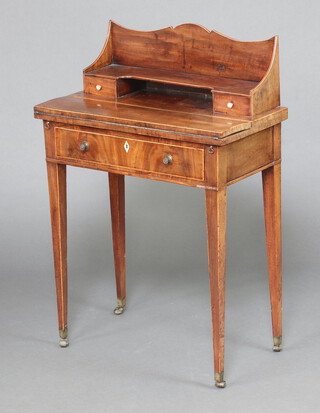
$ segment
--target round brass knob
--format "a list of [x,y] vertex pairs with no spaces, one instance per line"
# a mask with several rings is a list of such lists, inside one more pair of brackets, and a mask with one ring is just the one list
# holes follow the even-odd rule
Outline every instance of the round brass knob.
[[163,159],[163,164],[167,165],[171,165],[173,163],[173,159],[172,155],[168,154],[170,155],[166,155]]
[[232,102],[228,102],[227,105],[227,106],[230,110],[232,108],[234,104]]
[[89,151],[90,145],[87,141],[84,141],[80,143],[79,148],[82,151]]
[[99,92],[102,88],[102,86],[98,84],[97,86],[96,84],[96,88]]

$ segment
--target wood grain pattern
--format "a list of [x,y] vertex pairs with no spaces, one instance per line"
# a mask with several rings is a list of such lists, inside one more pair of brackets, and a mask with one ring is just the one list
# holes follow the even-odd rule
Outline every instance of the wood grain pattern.
[[270,297],[272,317],[273,336],[278,337],[282,336],[282,280],[281,227],[281,165],[279,164],[262,171],[264,204],[265,222],[268,265],[269,279]]
[[[93,76],[84,76],[84,89],[85,93],[93,94],[97,95],[101,95],[107,98],[112,99],[116,99],[117,97],[117,83],[116,79],[101,78],[97,78]],[[100,89],[101,86],[101,89],[97,90],[97,85]]]
[[[234,93],[227,93],[213,92],[213,107],[215,112],[225,113],[231,115],[236,115],[249,116],[251,115],[250,96],[237,95]],[[231,103],[233,107],[229,108],[227,105]]]
[[242,42],[227,37],[217,32],[208,30],[200,26],[192,24],[183,24],[175,28],[171,27],[155,31],[145,32],[127,29],[112,22],[111,29],[113,56],[113,62],[122,65],[154,68],[224,77],[260,81],[269,67],[274,45],[275,38],[259,42]]
[[229,182],[261,167],[268,164],[274,160],[273,151],[273,132],[272,128],[268,128],[239,141],[233,143],[228,146],[227,160],[228,164],[227,171],[227,181]]
[[198,95],[195,93],[191,98],[189,94],[184,95],[155,93],[145,90],[138,93],[133,93],[124,97],[118,101],[118,104],[134,107],[138,107],[151,109],[152,108],[158,110],[165,111],[169,110],[176,113],[183,113],[191,115],[197,115],[201,111],[202,116],[208,116],[212,117],[213,112],[212,103],[212,97],[211,92],[207,99],[203,98],[203,95]]
[[[224,137],[242,130],[250,128],[252,123],[247,119],[232,119],[221,116],[210,116],[202,114],[202,108],[194,107],[194,113],[190,115],[190,109],[175,111],[169,110],[172,105],[168,104],[168,109],[166,110],[137,106],[126,105],[121,102],[114,103],[101,99],[89,99],[80,94],[77,94],[49,101],[35,107],[35,115],[37,118],[67,122],[69,118],[74,118],[73,123],[78,124],[81,119],[85,120],[90,126],[95,127],[96,123],[105,123],[107,127],[116,128],[119,124],[122,130],[126,125],[130,129],[134,128],[137,130],[141,129],[144,135],[148,133],[147,131],[158,130],[158,137],[167,131],[172,133],[170,135],[172,139],[179,133],[191,135],[199,135],[193,140],[202,144],[201,137],[202,135],[207,143],[209,137],[217,138]],[[187,136],[184,140],[188,141]]]
[[50,158],[55,156],[55,143],[54,128],[52,123],[51,122],[43,121],[43,128],[44,132],[45,144],[46,156]]
[[125,241],[125,191],[124,176],[119,174],[109,173],[109,185],[110,203],[112,228],[114,259],[115,274],[116,282],[117,298],[121,300],[126,299],[126,264]]
[[277,124],[273,127],[273,146],[274,160],[280,160],[281,158],[281,123]]
[[209,147],[211,146],[205,148],[205,184],[207,188],[212,188],[219,189],[225,187],[227,183],[227,178],[228,156],[227,147]]
[[273,161],[256,169],[252,171],[250,171],[232,180],[227,182],[227,186],[230,186],[236,183],[253,175],[271,167],[274,166],[280,162],[281,161]]
[[[98,58],[91,67],[91,71],[87,68],[84,72],[84,89],[85,93],[101,94],[112,99],[117,99],[118,95],[113,95],[110,91],[109,83],[113,80],[116,84],[121,81],[124,87],[123,79],[128,78],[154,81],[167,84],[186,85],[195,88],[205,88],[216,93],[215,111],[237,115],[252,116],[274,108],[280,105],[278,36],[259,42],[243,42],[229,38],[214,31],[209,31],[199,25],[187,24],[155,31],[145,32],[127,29],[110,21],[109,32],[109,40]],[[226,110],[223,104],[225,97],[224,92],[233,95],[234,106],[233,110]],[[97,92],[93,86],[96,80],[100,84],[106,82],[108,86]],[[125,88],[130,93],[132,89],[129,82]],[[238,95],[248,95],[242,97]]]
[[259,82],[240,79],[227,78],[216,76],[203,75],[162,69],[128,66],[124,66],[113,64],[85,74],[84,78],[107,79],[113,80],[116,79],[122,80],[129,79],[136,79],[160,82],[159,83],[188,86],[196,88],[206,88],[210,90],[216,90],[241,94],[250,94],[250,91],[258,85]]
[[206,202],[207,234],[208,254],[208,259],[211,299],[212,321],[214,352],[214,369],[215,373],[222,373],[224,370],[224,343],[225,339],[224,335],[225,323],[225,284],[226,262],[226,188],[218,191],[205,190]]
[[279,41],[277,36],[275,40],[274,50],[271,63],[269,68],[267,72],[262,80],[255,88],[251,90],[251,94],[252,114],[255,115],[271,109],[280,105],[280,90],[279,67]]
[[232,135],[226,137],[215,144],[223,146],[231,144],[230,143],[238,141],[246,137],[273,126],[279,125],[284,120],[288,119],[288,109],[284,107],[281,107],[274,109],[252,117],[252,126],[250,129],[241,131]]
[[[145,140],[138,140],[96,133],[63,128],[55,128],[56,144],[56,157],[64,159],[73,159],[84,160],[87,162],[102,163],[106,165],[118,166],[139,171],[156,172],[154,173],[182,177],[186,177],[190,179],[204,180],[204,170],[203,149],[198,149],[189,147],[156,143]],[[85,141],[89,143],[90,147],[89,151],[80,151],[80,144]],[[164,164],[163,160],[167,155],[171,155],[173,160],[172,164]],[[124,150],[127,143],[128,151]]]
[[[226,240],[226,187],[257,172],[262,172],[272,324],[274,337],[282,336],[281,227],[281,190],[280,186],[281,140],[281,122],[287,118],[287,108],[280,108],[279,63],[278,37],[260,42],[240,42],[196,25],[189,24],[148,32],[129,30],[111,22],[107,40],[98,58],[84,70],[84,91],[37,105],[34,116],[44,122],[58,311],[60,330],[66,330],[67,323],[66,165],[108,171],[117,296],[120,301],[126,298],[125,228],[125,175],[129,175],[198,187],[205,189],[208,253],[213,335],[215,378],[221,388],[224,363]],[[80,149],[80,145],[83,141],[89,145],[87,152]],[[172,163],[164,164],[163,159],[172,155]]]
[[[199,109],[192,103],[178,100],[177,107],[174,106],[174,100],[167,99],[167,108],[165,108],[165,101],[161,101],[160,106],[142,107],[136,104],[127,104],[110,102],[96,96],[90,98],[81,92],[75,94],[45,102],[35,107],[35,118],[71,125],[77,125],[130,133],[140,136],[146,135],[180,141],[222,146],[227,145],[259,131],[277,124],[288,118],[288,108],[280,107],[255,116],[250,120],[243,118],[231,118],[227,115],[208,115],[207,110],[201,105]],[[144,115],[147,121],[143,122],[141,120]],[[169,111],[171,116],[166,116]],[[198,118],[201,123],[201,129],[199,124]]]
[[[180,177],[171,175],[163,174],[157,174],[156,172],[140,171],[135,171],[124,167],[116,166],[108,166],[108,165],[91,162],[72,160],[68,160],[53,158],[47,158],[48,162],[67,165],[95,170],[109,172],[129,176],[148,179],[157,181],[161,181],[171,183],[183,185],[191,187],[205,188],[206,186],[203,180],[190,179],[185,177]],[[211,189],[215,189],[215,187],[209,186]]]
[[59,329],[64,331],[67,327],[67,301],[68,297],[67,286],[67,233],[66,190],[66,166],[47,162],[48,183],[50,203],[52,233],[55,277],[57,301]]

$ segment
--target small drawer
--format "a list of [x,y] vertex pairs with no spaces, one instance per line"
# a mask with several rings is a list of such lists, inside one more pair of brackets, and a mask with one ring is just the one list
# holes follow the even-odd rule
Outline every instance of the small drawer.
[[84,92],[87,93],[105,97],[111,99],[115,99],[117,94],[117,85],[115,79],[110,79],[96,76],[92,76],[84,75]]
[[213,104],[214,112],[224,113],[234,115],[238,115],[249,116],[251,115],[250,104],[250,97],[248,96],[229,94],[227,93],[213,92]]
[[152,141],[129,138],[72,129],[59,127],[55,128],[56,150],[56,157],[69,161],[75,160],[77,164],[81,163],[117,167],[137,173],[142,172],[199,180],[204,181],[204,149],[191,147],[167,144]]

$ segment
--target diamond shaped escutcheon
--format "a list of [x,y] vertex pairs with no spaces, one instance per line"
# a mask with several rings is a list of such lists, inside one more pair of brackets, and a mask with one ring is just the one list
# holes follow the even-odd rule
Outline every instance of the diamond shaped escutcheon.
[[127,141],[126,141],[124,145],[124,148],[127,153],[128,153],[128,152],[130,148],[130,147]]

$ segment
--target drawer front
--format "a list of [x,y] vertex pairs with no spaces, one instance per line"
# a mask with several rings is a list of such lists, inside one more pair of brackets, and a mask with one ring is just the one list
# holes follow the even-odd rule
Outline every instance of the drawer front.
[[57,127],[55,128],[56,148],[56,157],[68,160],[84,161],[87,163],[102,164],[108,166],[120,167],[136,172],[140,171],[199,180],[204,181],[204,149],[167,144],[145,140],[138,140],[130,138],[126,138],[110,135]]
[[233,115],[238,115],[249,116],[251,115],[250,104],[250,97],[225,93],[220,93],[214,92],[213,97],[213,104],[215,112],[223,113]]
[[87,93],[105,97],[112,99],[116,99],[116,94],[117,88],[116,81],[115,79],[111,79],[99,77],[91,76],[84,76],[84,92]]

